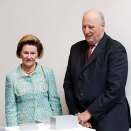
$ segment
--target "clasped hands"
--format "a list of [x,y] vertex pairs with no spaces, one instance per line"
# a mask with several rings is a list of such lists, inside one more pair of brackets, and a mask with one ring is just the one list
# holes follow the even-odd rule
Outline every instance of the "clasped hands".
[[88,110],[85,111],[81,113],[78,113],[77,116],[78,116],[78,120],[79,124],[80,124],[85,127],[90,128],[92,128],[92,126],[90,122],[88,121],[92,116],[88,111]]

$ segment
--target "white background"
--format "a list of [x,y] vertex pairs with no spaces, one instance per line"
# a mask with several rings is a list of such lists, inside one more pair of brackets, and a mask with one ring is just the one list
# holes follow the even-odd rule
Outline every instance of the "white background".
[[73,44],[85,38],[82,33],[81,26],[82,18],[83,14],[86,10],[94,8],[102,11],[105,17],[106,25],[106,33],[115,39],[121,42],[126,48],[128,55],[129,66],[127,86],[126,87],[126,92],[128,100],[131,106],[131,94],[130,96],[131,90],[130,86],[131,84],[131,61],[130,63],[131,55],[131,5],[131,0],[70,0],[0,0],[0,126],[5,126],[5,111],[4,107],[5,103],[5,80],[6,74],[17,67],[21,62],[21,60],[17,58],[15,54],[18,41],[26,34],[32,34],[38,37],[43,44],[45,49],[44,56],[42,59],[38,60],[41,64],[53,68],[55,74],[58,92],[60,97],[63,108],[63,113],[68,115],[68,110],[65,102],[63,88],[63,82],[67,64],[70,48]]

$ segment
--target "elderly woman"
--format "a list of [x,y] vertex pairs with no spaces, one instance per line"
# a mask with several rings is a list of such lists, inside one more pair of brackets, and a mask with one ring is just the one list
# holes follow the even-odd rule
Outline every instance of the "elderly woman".
[[44,66],[42,66],[38,63],[36,61],[37,58],[41,58],[43,55],[43,47],[39,39],[32,35],[26,35],[20,40],[18,44],[16,53],[17,57],[22,59],[22,64],[21,64],[13,71],[7,74],[6,79],[5,99],[5,103],[6,119],[7,126],[15,126],[24,123],[33,123],[37,120],[45,120],[49,119],[53,115],[60,115],[62,114],[62,110],[56,87],[55,79],[53,71],[49,68]]

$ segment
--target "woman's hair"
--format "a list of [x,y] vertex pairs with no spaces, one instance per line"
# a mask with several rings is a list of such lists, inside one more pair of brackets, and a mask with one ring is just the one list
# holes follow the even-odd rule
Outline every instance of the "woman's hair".
[[38,58],[42,58],[44,51],[43,45],[42,44],[38,38],[32,35],[24,35],[26,36],[22,37],[17,46],[16,56],[19,58],[20,58],[20,54],[24,45],[32,45],[37,47],[38,57]]

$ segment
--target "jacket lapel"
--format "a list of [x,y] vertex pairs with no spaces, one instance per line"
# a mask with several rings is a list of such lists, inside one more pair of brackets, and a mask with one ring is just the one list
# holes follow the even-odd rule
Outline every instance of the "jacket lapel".
[[87,53],[87,51],[89,47],[89,45],[86,41],[85,39],[82,44],[84,45],[80,47],[82,47],[81,50],[80,63],[81,69],[82,69],[86,62],[87,57],[86,59]]
[[81,71],[81,74],[87,67],[88,69],[88,67],[97,57],[100,53],[104,47],[108,36],[105,34],[104,35],[100,41],[91,55],[89,59],[88,61],[87,59],[87,61],[83,67]]

